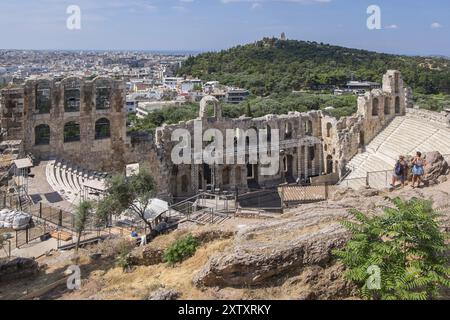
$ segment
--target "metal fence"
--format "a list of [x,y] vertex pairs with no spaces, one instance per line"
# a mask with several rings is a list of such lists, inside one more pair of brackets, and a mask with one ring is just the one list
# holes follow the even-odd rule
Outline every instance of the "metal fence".
[[367,185],[367,177],[358,177],[360,178],[355,178],[343,180],[344,181],[340,182],[339,186],[346,188],[352,188],[356,190]]
[[337,187],[335,185],[323,184],[308,186],[294,185],[287,185],[279,187],[279,192],[284,206],[289,206],[308,203],[324,201],[328,200],[330,196],[335,192]]
[[368,172],[367,175],[367,186],[368,186],[375,189],[381,189],[388,188],[390,185],[392,177],[392,170],[386,170],[384,171]]

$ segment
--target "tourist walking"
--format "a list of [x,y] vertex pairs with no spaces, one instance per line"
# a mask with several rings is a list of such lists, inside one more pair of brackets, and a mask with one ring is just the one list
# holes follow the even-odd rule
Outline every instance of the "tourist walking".
[[417,153],[413,160],[412,161],[412,172],[413,176],[412,187],[414,190],[417,181],[417,188],[420,187],[420,183],[422,182],[422,178],[425,174],[425,170],[426,160],[422,158],[422,154],[421,152],[417,152]]
[[405,156],[400,156],[394,168],[394,174],[393,172],[392,182],[391,186],[395,188],[398,181],[401,182],[401,186],[403,187],[405,186],[405,182],[407,178],[408,170],[408,166],[405,160]]

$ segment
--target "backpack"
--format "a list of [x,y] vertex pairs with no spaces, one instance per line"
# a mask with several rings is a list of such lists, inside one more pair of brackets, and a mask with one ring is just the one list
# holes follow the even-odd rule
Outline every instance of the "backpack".
[[398,161],[395,167],[395,173],[398,177],[399,176],[403,174],[403,165],[399,162]]

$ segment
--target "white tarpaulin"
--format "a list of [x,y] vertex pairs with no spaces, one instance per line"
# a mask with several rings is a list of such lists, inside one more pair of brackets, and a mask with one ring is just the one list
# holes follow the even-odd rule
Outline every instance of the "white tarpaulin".
[[29,224],[31,220],[31,216],[30,214],[19,211],[12,210],[6,209],[4,209],[0,211],[0,228],[4,228],[8,229],[19,230],[25,229]]

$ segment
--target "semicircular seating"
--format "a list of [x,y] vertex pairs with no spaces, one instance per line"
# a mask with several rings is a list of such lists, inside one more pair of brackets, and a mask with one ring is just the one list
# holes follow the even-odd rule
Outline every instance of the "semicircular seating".
[[[54,191],[58,192],[64,199],[72,203],[77,203],[84,192],[84,184],[90,181],[103,181],[108,177],[108,173],[99,172],[86,169],[63,159],[56,159],[58,160],[48,161],[46,168],[46,177],[48,182]],[[95,197],[87,195],[89,199]]]

